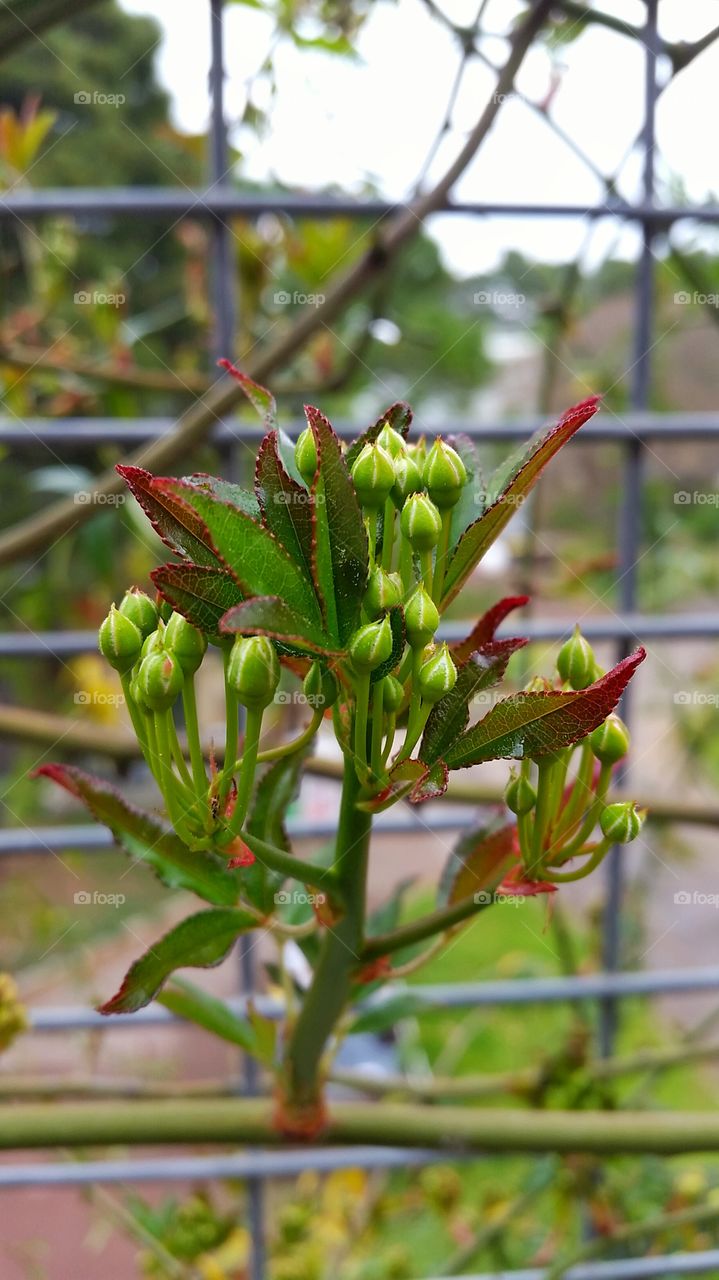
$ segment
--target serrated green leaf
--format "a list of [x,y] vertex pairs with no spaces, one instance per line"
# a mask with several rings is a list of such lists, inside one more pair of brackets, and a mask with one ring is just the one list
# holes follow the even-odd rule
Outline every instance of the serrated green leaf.
[[317,470],[312,490],[315,500],[315,553],[313,558],[316,585],[326,606],[326,626],[328,634],[344,648],[360,622],[361,607],[368,579],[368,553],[367,538],[360,507],[338,438],[326,418],[311,406],[306,406],[305,412],[314,437],[317,453]]
[[471,703],[478,693],[496,684],[503,676],[511,654],[524,645],[527,641],[517,639],[488,643],[471,659],[458,668],[457,679],[453,689],[434,706],[427,721],[418,755],[426,764],[434,764],[444,757],[466,728],[469,721]]
[[246,1052],[255,1055],[257,1047],[255,1034],[248,1019],[237,1014],[221,1000],[184,979],[175,978],[157,997],[157,1002],[178,1016],[199,1026],[225,1041],[238,1046]]
[[342,652],[336,648],[320,627],[313,628],[304,617],[278,597],[255,597],[229,610],[222,620],[221,631],[225,634],[263,634],[280,641],[296,650],[323,655],[338,655]]
[[118,465],[116,469],[126,482],[132,494],[145,512],[153,527],[166,545],[183,558],[194,563],[215,568],[219,567],[218,558],[211,545],[207,529],[203,522],[187,503],[179,501],[172,491],[156,487],[156,478],[150,472],[134,466]]
[[546,753],[561,750],[588,735],[614,710],[623,691],[637,667],[647,654],[641,648],[613,668],[603,677],[582,691],[525,692],[514,695],[496,704],[484,718],[463,734],[444,755],[448,768],[462,768],[487,760],[501,758],[534,759]]
[[175,970],[187,967],[206,968],[215,967],[225,959],[239,936],[256,926],[256,920],[246,912],[236,909],[210,909],[188,917],[162,937],[130,967],[117,993],[99,1009],[102,1014],[130,1013],[148,1005]]
[[135,859],[149,865],[166,886],[190,890],[205,900],[219,906],[237,903],[238,893],[237,882],[222,859],[207,851],[192,851],[171,831],[164,827],[149,814],[132,806],[109,784],[70,765],[48,764],[37,770],[36,775],[50,778],[83,802],[94,817],[108,827],[117,843]]
[[207,473],[194,473],[189,476],[181,478],[182,482],[223,501],[228,502],[239,508],[254,519],[259,519],[261,515],[259,503],[255,493],[235,483]]
[[396,402],[387,409],[364,433],[351,443],[346,452],[345,459],[347,466],[350,471],[359,454],[367,443],[372,443],[380,433],[385,424],[397,431],[406,439],[413,419],[413,412],[409,405],[403,402]]
[[501,825],[496,822],[490,825],[468,833],[459,840],[444,867],[440,881],[438,899],[440,906],[448,906],[478,894],[488,894],[488,902],[480,902],[477,906],[488,905],[492,895],[517,859],[518,855],[516,828],[513,824]]
[[208,636],[218,636],[220,619],[235,605],[242,601],[242,593],[234,578],[224,569],[197,565],[168,563],[151,571],[151,578],[160,593],[173,607]]
[[218,365],[226,371],[238,382],[247,398],[261,418],[266,429],[274,429],[277,425],[277,407],[274,397],[271,392],[238,369],[228,360],[223,358],[218,361]]
[[467,481],[462,490],[459,500],[452,510],[451,517],[449,545],[450,549],[456,545],[463,532],[483,513],[487,504],[485,481],[482,474],[477,450],[472,440],[468,436],[460,435],[456,437],[449,437],[447,441],[459,454],[465,466],[467,474]]
[[506,464],[491,478],[487,498],[489,504],[481,516],[463,532],[448,563],[440,611],[444,610],[457,594],[486,552],[505,527],[536,481],[547,463],[571,437],[596,411],[599,402],[598,397],[592,397],[566,411],[557,425],[547,432],[535,436],[528,446]]
[[265,437],[260,447],[255,470],[255,490],[264,522],[275,535],[288,553],[303,568],[307,579],[312,577],[313,520],[313,499],[307,488],[289,475],[280,458],[277,432],[272,432]]

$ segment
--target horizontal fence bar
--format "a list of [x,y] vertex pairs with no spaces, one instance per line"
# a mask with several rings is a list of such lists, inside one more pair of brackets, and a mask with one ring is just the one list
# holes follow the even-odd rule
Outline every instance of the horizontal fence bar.
[[[562,1280],[649,1280],[653,1277],[668,1276],[682,1277],[716,1271],[719,1275],[719,1249],[692,1253],[681,1253],[666,1255],[653,1255],[649,1257],[620,1259],[576,1265],[562,1272]],[[545,1280],[549,1272],[541,1267],[532,1269],[495,1271],[488,1273],[458,1276],[456,1280]]]
[[[677,638],[707,638],[719,635],[719,614],[690,613],[656,616],[635,613],[597,619],[585,618],[582,622],[582,634],[594,641],[623,639],[638,640],[669,640]],[[3,632],[0,636],[0,658],[63,657],[97,651],[97,631]],[[505,626],[498,631],[498,636],[520,633],[536,641],[562,640],[573,632],[574,620],[528,618],[519,620],[512,629]],[[450,641],[465,636],[468,624],[460,622],[447,622],[440,627],[440,637]]]
[[[490,981],[475,983],[406,985],[390,983],[357,1006],[363,1009],[379,1007],[402,991],[409,991],[425,1009],[467,1008],[564,1002],[611,997],[622,998],[672,993],[696,993],[719,990],[719,965],[705,968],[587,974],[562,977]],[[48,1006],[28,1010],[31,1030],[39,1032],[100,1029],[114,1029],[166,1024],[181,1021],[162,1006],[151,1005],[133,1014],[122,1014],[106,1017],[85,1006]],[[248,998],[263,1016],[279,1020],[283,1011],[282,1002],[260,994]],[[227,1000],[228,1006],[238,1013],[246,1012],[248,997],[238,996]]]
[[308,1146],[298,1150],[264,1151],[259,1148],[243,1154],[190,1157],[153,1158],[62,1163],[0,1165],[0,1188],[39,1186],[76,1186],[86,1184],[124,1182],[192,1181],[225,1178],[255,1178],[294,1177],[309,1169],[320,1173],[350,1168],[392,1169],[446,1162],[446,1154],[438,1150],[369,1146],[326,1148]]
[[[135,445],[161,438],[176,425],[176,417],[151,417],[134,419],[102,418],[29,418],[22,421],[0,417],[0,444],[29,449],[43,444],[92,447],[107,443],[130,444]],[[719,436],[719,414],[709,412],[656,414],[639,412],[626,412],[619,417],[599,416],[583,426],[574,439],[574,444],[595,444],[601,442],[626,443],[631,440],[644,442],[715,439]],[[481,424],[471,422],[453,421],[431,424],[431,430],[441,430],[445,434],[465,434],[480,443],[500,443],[525,440],[549,421],[545,416]],[[238,423],[235,427],[222,422],[209,437],[214,444],[257,443],[263,433],[262,427]],[[364,429],[361,424],[340,421],[333,424],[342,439],[352,439]],[[292,419],[283,428],[292,435],[299,435],[306,425],[302,419]],[[183,390],[181,375],[178,375],[178,391]],[[421,430],[430,429],[423,423]]]
[[[0,218],[18,217],[31,218],[60,213],[94,218],[116,214],[135,216],[187,216],[200,217],[234,215],[255,218],[267,213],[284,214],[292,217],[320,219],[338,217],[378,219],[409,207],[410,201],[360,200],[321,194],[253,193],[217,187],[194,190],[182,188],[140,187],[107,189],[83,188],[52,188],[30,191],[16,191],[0,200]],[[690,206],[672,205],[661,207],[648,203],[631,203],[618,199],[609,199],[599,205],[570,204],[461,201],[447,199],[434,213],[518,217],[616,218],[645,222],[659,228],[684,219],[703,222],[719,222],[719,205]]]

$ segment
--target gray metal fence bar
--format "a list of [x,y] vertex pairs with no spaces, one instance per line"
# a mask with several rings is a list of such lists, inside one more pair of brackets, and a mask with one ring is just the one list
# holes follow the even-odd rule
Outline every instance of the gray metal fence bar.
[[[583,1264],[569,1268],[563,1275],[563,1280],[649,1280],[653,1277],[672,1275],[678,1277],[700,1274],[719,1270],[719,1249],[693,1253],[680,1253],[640,1258],[631,1258]],[[544,1268],[506,1271],[458,1276],[456,1280],[546,1280],[548,1273]]]

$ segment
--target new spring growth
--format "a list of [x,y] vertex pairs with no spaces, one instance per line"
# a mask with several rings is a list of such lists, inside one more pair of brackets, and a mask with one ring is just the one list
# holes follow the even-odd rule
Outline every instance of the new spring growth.
[[178,661],[168,652],[157,651],[150,653],[142,660],[135,684],[139,702],[154,713],[170,709],[182,691],[184,679],[182,669]]
[[358,629],[351,638],[349,645],[349,653],[353,668],[358,675],[370,674],[390,658],[393,645],[392,633],[388,615],[380,621],[368,624]]
[[156,629],[147,636],[143,642],[139,658],[143,659],[151,653],[163,651],[164,647],[165,624],[162,620],[158,620]]
[[578,691],[585,689],[595,680],[597,672],[597,665],[591,645],[581,633],[578,624],[574,630],[572,637],[564,643],[557,656],[557,670],[562,681],[569,684],[573,690]]
[[333,673],[317,661],[313,663],[303,681],[303,692],[310,706],[328,711],[335,703],[339,695],[339,684]]
[[424,483],[431,499],[441,511],[455,506],[459,500],[463,488],[467,481],[467,472],[463,460],[457,452],[443,441],[441,437],[437,437],[432,446],[425,460],[423,472]]
[[144,639],[154,631],[157,625],[159,616],[157,604],[140,588],[135,586],[127,590],[118,610],[124,617],[128,618],[136,625]]
[[385,712],[391,715],[395,715],[399,710],[404,700],[404,689],[402,683],[392,674],[385,676],[382,682],[383,708]]
[[377,511],[381,510],[393,487],[395,479],[394,465],[391,455],[376,442],[366,444],[355,461],[351,473],[356,492],[362,507],[369,511]]
[[443,642],[427,659],[420,668],[418,681],[420,694],[423,701],[432,704],[437,702],[454,688],[457,677],[457,670],[447,644]]
[[300,435],[295,446],[295,461],[300,474],[308,486],[312,486],[317,468],[317,452],[315,439],[311,428],[307,427]]
[[123,675],[130,671],[139,658],[143,642],[142,634],[135,623],[116,608],[113,604],[108,615],[100,626],[98,638],[100,652],[113,669]]
[[421,553],[431,551],[435,548],[439,540],[442,528],[441,514],[434,502],[424,493],[418,492],[410,495],[402,508],[400,520],[401,532],[411,545],[413,550]]
[[410,495],[419,492],[423,489],[423,480],[420,468],[412,457],[406,451],[395,459],[394,467],[395,473],[395,481],[391,492],[391,496],[396,506],[401,509]]
[[629,749],[629,734],[626,726],[617,714],[611,714],[589,737],[589,742],[594,755],[602,764],[613,765],[626,756]]
[[637,837],[642,827],[646,815],[645,811],[639,810],[634,802],[616,802],[605,807],[600,816],[600,827],[605,838],[615,844],[624,844],[629,843]]
[[175,658],[186,676],[193,676],[201,664],[207,648],[207,638],[179,613],[173,612],[164,632],[164,646]]
[[376,443],[389,454],[390,457],[395,461],[405,453],[406,447],[404,439],[401,434],[386,422],[376,438]]
[[240,704],[248,709],[261,710],[272,702],[280,679],[280,665],[275,648],[271,640],[264,636],[239,637],[235,639],[228,662],[226,677],[228,686],[235,694]]
[[363,603],[366,614],[370,619],[375,620],[379,618],[393,606],[400,604],[403,596],[402,580],[398,573],[390,573],[378,566],[372,570]]
[[537,798],[537,793],[529,778],[522,773],[518,774],[513,772],[505,791],[505,802],[509,810],[517,816],[525,816],[534,808]]
[[423,584],[419,584],[414,590],[407,603],[405,610],[405,622],[407,642],[412,650],[422,650],[433,638],[438,628],[440,619],[438,610]]

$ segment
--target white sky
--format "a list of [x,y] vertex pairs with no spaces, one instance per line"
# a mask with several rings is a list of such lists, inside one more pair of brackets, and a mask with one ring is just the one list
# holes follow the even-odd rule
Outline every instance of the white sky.
[[[243,174],[257,180],[274,177],[297,189],[318,189],[331,182],[357,194],[370,178],[388,198],[406,198],[443,117],[459,54],[450,35],[428,16],[420,0],[378,1],[360,36],[358,61],[281,47],[276,60],[278,95],[273,111],[271,137],[249,146]],[[642,125],[643,56],[636,42],[594,27],[554,56],[562,76],[551,114],[605,173],[618,164]],[[525,104],[516,98],[504,104],[494,129],[454,193],[461,199],[595,205],[603,192],[597,179]],[[716,142],[716,87],[719,82],[719,42],[694,61],[660,99],[657,117],[658,197],[671,201],[671,182],[679,178],[693,201],[719,194],[719,165]],[[160,79],[171,95],[176,126],[193,134],[205,131],[208,117],[207,78],[210,56],[209,3],[199,0],[121,0],[127,11],[155,16],[164,29],[156,60]],[[585,231],[581,220],[442,218],[432,224],[447,263],[460,276],[491,268],[509,247],[551,261],[565,261],[578,249]],[[272,27],[265,15],[243,4],[226,5],[227,116],[230,127],[242,111],[248,82],[266,57]],[[440,150],[429,175],[438,175],[455,153],[493,88],[493,75],[476,61],[465,76],[453,119],[454,128]],[[667,39],[693,41],[719,21],[719,0],[660,0],[660,29]],[[538,48],[527,59],[517,86],[529,97],[541,99],[551,84],[552,61]],[[637,236],[607,222],[595,234],[592,257],[614,242],[622,254],[632,254]],[[486,28],[502,32],[520,7],[514,0],[490,0],[485,19]],[[633,23],[642,23],[643,0],[604,0],[602,7]],[[477,0],[442,0],[455,21],[471,22]],[[630,199],[638,194],[639,167],[634,160],[626,167],[621,192]],[[497,39],[485,51],[500,63],[505,45]]]

